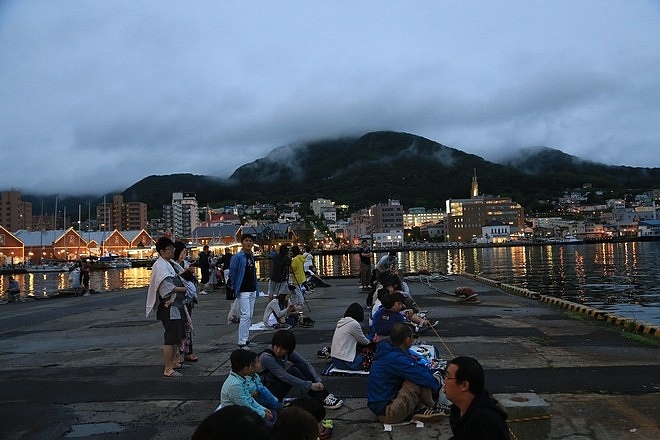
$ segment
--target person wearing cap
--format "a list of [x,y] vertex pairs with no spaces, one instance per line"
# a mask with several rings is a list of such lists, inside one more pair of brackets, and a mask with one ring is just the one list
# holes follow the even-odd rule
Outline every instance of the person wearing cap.
[[391,293],[386,289],[382,289],[378,291],[381,303],[374,314],[372,320],[371,332],[369,339],[373,340],[375,336],[381,337],[390,335],[391,330],[395,323],[399,322],[418,327],[418,334],[435,325],[438,323],[432,323],[413,312],[413,310],[405,308],[405,299],[401,292],[396,292]]
[[383,283],[397,267],[398,263],[397,255],[396,251],[390,251],[387,255],[383,256],[378,262],[375,267],[378,272],[378,282]]
[[251,324],[258,287],[255,259],[253,252],[254,238],[252,234],[242,234],[241,239],[242,250],[232,256],[229,268],[229,275],[235,295],[239,302],[240,312],[240,317],[238,331],[238,347],[243,348],[249,345],[249,329]]

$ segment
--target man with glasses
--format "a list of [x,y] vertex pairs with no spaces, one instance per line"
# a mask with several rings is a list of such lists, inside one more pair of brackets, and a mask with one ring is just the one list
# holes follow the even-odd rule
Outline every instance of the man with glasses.
[[507,415],[503,410],[484,388],[484,370],[476,359],[465,356],[459,356],[449,362],[444,380],[444,390],[447,397],[452,403],[450,411],[450,425],[454,435],[453,440],[510,440],[509,431],[506,423]]

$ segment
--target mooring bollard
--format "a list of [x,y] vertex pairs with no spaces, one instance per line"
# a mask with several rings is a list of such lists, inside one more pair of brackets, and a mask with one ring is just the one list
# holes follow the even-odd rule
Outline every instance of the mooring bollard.
[[508,414],[508,425],[513,434],[510,438],[520,440],[549,440],[551,437],[551,419],[548,403],[534,393],[507,393],[505,394],[495,394],[494,397]]

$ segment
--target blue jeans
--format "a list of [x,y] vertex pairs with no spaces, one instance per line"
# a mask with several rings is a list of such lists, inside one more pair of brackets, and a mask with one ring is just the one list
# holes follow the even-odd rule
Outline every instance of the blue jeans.
[[357,352],[354,360],[349,362],[349,361],[342,360],[332,357],[334,367],[339,369],[348,370],[363,370],[363,357]]

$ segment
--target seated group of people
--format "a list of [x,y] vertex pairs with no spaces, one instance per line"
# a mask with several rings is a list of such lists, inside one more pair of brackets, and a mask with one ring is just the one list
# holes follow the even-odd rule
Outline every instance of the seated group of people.
[[[298,439],[330,438],[333,423],[325,418],[325,409],[339,409],[344,402],[327,391],[321,377],[308,360],[295,351],[296,343],[295,336],[290,330],[278,330],[272,337],[271,346],[259,354],[245,349],[234,350],[230,356],[231,372],[221,387],[219,412],[234,406],[246,407],[259,417],[260,423],[269,428],[275,438]],[[292,391],[302,396],[286,407],[284,406],[285,398]],[[305,422],[305,411],[313,416],[314,423],[310,424]],[[291,406],[299,406],[304,409],[303,413],[290,411]],[[298,433],[293,433],[295,420],[298,420]],[[204,431],[210,427],[202,428],[205,422],[209,424],[216,422],[206,421],[197,429]],[[300,437],[301,433],[313,432],[313,436]]]
[[[448,414],[455,439],[509,439],[505,413],[484,388],[484,373],[480,364],[473,358],[462,356],[452,359],[445,370],[434,370],[426,359],[411,350],[413,344],[415,327],[435,325],[415,314],[420,310],[410,295],[404,296],[403,287],[383,278],[384,287],[379,290],[375,300],[373,317],[370,332],[365,334],[361,325],[365,320],[365,309],[358,303],[350,304],[336,326],[330,350],[333,366],[345,370],[369,370],[367,389],[367,405],[381,423],[392,424],[412,419],[430,423],[440,421]],[[281,435],[289,430],[282,425],[290,418],[289,408],[282,405],[286,397],[292,390],[323,408],[323,414],[315,418],[319,438],[328,438],[331,431],[326,424],[324,409],[338,409],[344,403],[327,390],[319,374],[308,360],[295,351],[296,343],[294,334],[287,329],[280,329],[273,334],[270,347],[259,354],[241,349],[233,351],[231,356],[232,372],[223,385],[220,395],[222,409],[234,404],[250,408],[270,430],[271,434]],[[295,325],[296,305],[289,302],[289,293],[281,293],[270,302],[264,314],[264,323],[272,327]],[[317,438],[289,435],[275,438]]]
[[[450,423],[456,439],[509,439],[505,413],[484,389],[484,373],[480,364],[473,358],[462,356],[451,359],[446,370],[435,370],[428,360],[411,350],[414,338],[413,327],[437,325],[415,314],[420,310],[410,295],[406,297],[397,288],[397,283],[383,279],[384,288],[380,289],[373,316],[370,334],[365,335],[360,324],[364,321],[364,310],[359,303],[352,303],[337,324],[332,340],[330,355],[334,367],[345,370],[369,370],[367,393],[367,405],[381,422],[391,424],[413,419],[430,423],[439,421],[446,415],[450,415]],[[409,307],[406,313],[401,312],[405,307]]]

